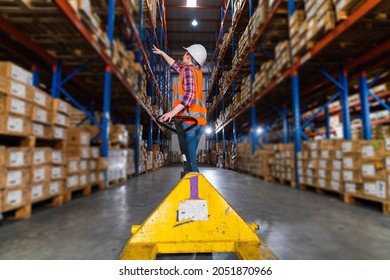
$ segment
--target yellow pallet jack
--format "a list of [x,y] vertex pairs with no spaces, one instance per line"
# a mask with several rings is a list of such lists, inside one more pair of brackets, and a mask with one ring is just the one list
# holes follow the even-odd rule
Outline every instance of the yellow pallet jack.
[[[179,183],[145,221],[142,225],[133,225],[131,229],[132,236],[129,240],[120,256],[121,260],[151,260],[156,259],[157,254],[192,253],[235,252],[238,258],[246,260],[277,259],[255,232],[260,228],[255,224],[249,224],[244,221],[203,175],[192,171],[192,167],[189,160],[183,162],[184,168],[183,177]],[[184,133],[197,125],[196,119],[182,116],[173,118],[176,128],[175,129],[164,123],[160,123],[165,127],[178,134],[179,142],[182,151],[188,160],[187,148]],[[195,123],[184,130],[181,124],[182,120],[190,120]]]

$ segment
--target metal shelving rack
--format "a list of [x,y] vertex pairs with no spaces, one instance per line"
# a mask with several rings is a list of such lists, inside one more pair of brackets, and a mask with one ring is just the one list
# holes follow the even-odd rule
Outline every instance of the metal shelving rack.
[[[381,120],[374,122],[369,121],[368,95],[386,108],[390,109],[388,105],[368,89],[382,79],[389,79],[389,77],[382,78],[383,71],[374,77],[371,82],[367,82],[366,71],[374,72],[373,68],[377,69],[389,62],[390,42],[390,30],[383,28],[375,37],[364,28],[364,24],[367,20],[375,29],[386,25],[371,20],[373,14],[378,10],[387,8],[385,1],[377,0],[366,1],[343,21],[337,24],[335,28],[326,34],[308,51],[299,57],[284,71],[264,89],[252,97],[248,103],[223,124],[215,129],[217,143],[219,133],[225,134],[225,129],[232,127],[233,144],[237,145],[237,122],[245,123],[245,116],[250,109],[251,116],[250,121],[252,149],[254,153],[259,145],[258,140],[265,135],[275,123],[282,121],[283,132],[282,141],[287,144],[292,138],[295,145],[295,153],[300,152],[302,138],[309,140],[310,138],[303,132],[303,128],[311,122],[307,120],[302,126],[301,113],[301,104],[316,106],[321,102],[325,103],[320,109],[318,113],[324,111],[325,120],[327,129],[325,136],[329,137],[329,103],[340,97],[343,134],[345,139],[351,139],[350,115],[348,98],[350,81],[358,79],[362,107],[361,114],[364,139],[371,139],[371,124],[388,122],[388,120]],[[215,83],[218,87],[219,75],[215,81],[210,81],[209,96],[218,96],[216,107],[209,108],[209,121],[213,120],[214,115],[218,116],[219,109],[223,112],[225,104],[224,99],[235,80],[250,55],[251,92],[253,89],[255,60],[253,51],[261,41],[262,36],[266,35],[280,9],[287,5],[287,20],[295,13],[297,2],[293,0],[283,1],[276,0],[273,5],[267,18],[261,26],[251,44],[249,50],[236,69],[232,78],[219,95],[217,86],[213,95]],[[337,45],[345,35],[349,38],[360,32],[361,37],[353,37],[361,44],[355,49],[337,53]],[[261,136],[255,133],[259,119],[267,124]],[[252,17],[254,1],[248,0],[249,10]],[[333,90],[336,86],[336,95],[329,97],[325,93]],[[299,176],[296,176],[296,186],[299,186]],[[325,68],[338,70],[330,73]],[[232,95],[234,95],[235,85],[232,86]],[[219,58],[218,65],[224,58]],[[286,109],[291,105],[291,111]],[[366,40],[371,41],[368,46]],[[235,46],[233,41],[233,55]],[[289,135],[292,128],[292,137]]]
[[[38,68],[46,73],[52,74],[51,81],[52,98],[59,98],[61,94],[78,108],[86,114],[93,124],[99,125],[101,132],[102,140],[101,157],[108,157],[109,144],[108,139],[108,130],[111,113],[118,105],[111,106],[113,75],[119,81],[120,87],[125,89],[126,93],[130,95],[136,104],[135,113],[135,120],[136,130],[139,131],[141,116],[141,107],[150,118],[149,140],[148,144],[151,150],[153,138],[153,124],[156,120],[152,113],[140,98],[132,85],[127,82],[124,76],[112,61],[112,57],[96,42],[89,31],[66,0],[54,0],[55,4],[46,3],[51,12],[57,6],[60,13],[65,16],[76,30],[74,41],[78,40],[78,36],[82,38],[85,48],[93,49],[92,58],[83,63],[76,70],[72,71],[70,66],[63,66],[62,61],[46,51],[43,47],[37,44],[10,22],[0,16],[2,30],[12,35],[14,39],[28,47],[32,55],[27,55],[24,49],[18,46],[16,42],[9,38],[2,40],[1,46],[22,57],[33,64],[34,85],[39,86],[39,72]],[[132,31],[132,38],[140,51],[138,61],[142,62],[151,82],[149,86],[150,96],[158,98],[158,103],[162,108],[166,107],[165,97],[168,93],[168,89],[165,85],[162,93],[159,87],[169,79],[169,74],[166,68],[156,76],[153,55],[149,61],[142,43],[144,32],[142,14],[143,0],[140,0],[140,16],[138,30],[132,17],[126,14],[127,21]],[[74,77],[90,66],[91,61],[96,62],[96,56],[99,63],[104,63],[104,80],[103,97],[98,94],[93,94],[95,101],[102,104],[102,124],[93,117],[93,108],[89,110],[82,106],[91,98],[90,94],[96,92],[95,88],[90,84],[84,81],[82,77]],[[115,22],[115,16],[116,0],[109,0],[107,11],[107,36],[110,43],[111,54],[113,54],[113,46]],[[164,0],[159,5],[160,16],[164,25],[161,29],[161,39],[159,43],[163,46],[163,38],[167,39],[166,32]],[[135,165],[138,173],[138,154],[139,146],[138,139],[136,136],[135,147]],[[127,123],[128,114],[121,111],[120,115]],[[155,27],[153,25],[152,37],[157,38]],[[69,93],[69,89],[74,89],[78,97]],[[158,137],[159,142],[161,128],[157,125]],[[126,10],[126,1],[122,1],[123,9]],[[64,73],[69,76],[62,78]],[[75,56],[75,60],[80,59]]]

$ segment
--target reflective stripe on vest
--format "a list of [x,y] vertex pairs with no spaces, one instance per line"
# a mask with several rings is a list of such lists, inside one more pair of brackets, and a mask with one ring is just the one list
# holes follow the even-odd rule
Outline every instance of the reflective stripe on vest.
[[[187,109],[183,109],[179,115],[185,115],[193,117],[197,119],[199,125],[206,125],[207,121],[207,111],[205,103],[205,99],[203,98],[202,85],[203,76],[201,71],[190,65],[190,68],[194,75],[195,81],[195,95],[191,106]],[[177,106],[181,101],[184,95],[183,83],[184,77],[184,66],[181,72],[174,91],[174,106]]]

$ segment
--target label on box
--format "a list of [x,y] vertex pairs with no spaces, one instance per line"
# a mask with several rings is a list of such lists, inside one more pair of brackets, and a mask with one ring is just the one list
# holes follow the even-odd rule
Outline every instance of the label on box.
[[54,127],[54,138],[59,139],[65,139],[65,136],[64,129],[63,129],[59,127]]
[[81,133],[80,138],[80,140],[81,144],[88,145],[89,145],[89,135],[86,133]]
[[323,169],[326,169],[328,164],[327,160],[320,160],[319,163],[319,167]]
[[362,167],[362,174],[365,176],[375,176],[375,165],[373,164],[363,164]]
[[56,164],[62,164],[63,162],[63,153],[59,151],[53,151],[52,154],[52,162]]
[[323,179],[318,179],[318,181],[317,182],[319,187],[324,188],[326,187],[326,181]]
[[19,133],[23,132],[23,119],[19,118],[16,118],[9,116],[8,120],[7,129],[10,131],[21,132]]
[[32,129],[33,135],[38,136],[44,136],[44,126],[41,124],[33,123],[32,125]]
[[299,160],[298,163],[298,167],[303,167],[303,161]]
[[51,178],[54,179],[58,179],[62,178],[62,171],[61,167],[55,167],[53,166],[51,170]]
[[333,169],[340,170],[342,169],[342,162],[339,160],[333,160]]
[[78,162],[74,160],[72,161],[70,161],[69,164],[69,168],[71,172],[75,172],[78,171]]
[[345,153],[352,152],[352,143],[350,142],[343,142],[342,145],[342,151]]
[[80,177],[80,185],[86,185],[87,183],[87,175],[85,174],[81,174]]
[[310,142],[310,149],[313,150],[317,150],[318,147],[317,142]]
[[45,161],[45,152],[43,151],[35,151],[34,154],[34,164],[38,164],[46,162]]
[[22,196],[23,194],[22,190],[14,190],[16,191],[12,191],[8,192],[6,199],[6,204],[9,205],[16,205],[21,204],[22,200]]
[[312,177],[307,177],[306,179],[306,183],[309,185],[313,185],[313,181]]
[[385,148],[388,152],[390,149],[390,138],[385,138]]
[[322,150],[321,153],[321,157],[324,158],[328,159],[329,157],[329,151],[327,150]]
[[316,151],[311,151],[310,153],[310,157],[313,158],[317,158],[318,156],[318,152]]
[[318,176],[321,178],[326,178],[326,170],[320,169],[318,171]]
[[57,113],[56,116],[57,116],[56,123],[62,125],[66,125],[66,117],[64,115]]
[[41,197],[43,194],[43,185],[36,185],[32,187],[32,190],[31,195],[32,199],[35,199]]
[[59,100],[59,110],[66,113],[68,112],[68,104],[65,102],[61,100]]
[[310,177],[313,177],[313,170],[311,169],[306,169],[306,175]]
[[89,148],[82,148],[81,152],[82,154],[82,158],[89,158]]
[[335,153],[335,158],[340,159],[344,158],[343,157],[342,151],[340,150],[336,150]]
[[91,148],[91,157],[94,158],[98,158],[100,156],[99,149],[100,148]]
[[34,182],[38,182],[44,180],[45,180],[45,168],[39,168],[34,170]]
[[386,198],[386,183],[383,181],[376,181],[376,186],[377,196],[384,199]]
[[11,93],[15,96],[25,99],[26,97],[26,89],[25,85],[19,83],[14,81],[12,81],[11,84]]
[[338,171],[332,171],[332,180],[335,181],[340,181],[341,179],[341,173]]
[[352,183],[345,183],[345,187],[346,191],[352,193],[356,193],[356,184]]
[[47,122],[47,111],[39,108],[37,108],[36,111],[36,118],[38,121]]
[[87,161],[83,160],[81,161],[80,162],[80,170],[84,171],[87,170],[87,165],[88,167]]
[[298,174],[300,175],[304,175],[303,169],[301,168],[298,169]]
[[15,98],[11,98],[11,111],[15,113],[24,114],[26,114],[26,103],[23,101],[19,100]]
[[368,195],[371,195],[376,196],[376,183],[370,183],[366,182],[365,184],[364,182],[364,193]]
[[344,170],[343,173],[343,177],[344,181],[352,181],[354,180],[354,176],[353,171],[348,170]]
[[20,170],[16,171],[8,171],[7,175],[6,186],[7,187],[12,187],[20,185],[22,181],[22,171]]
[[44,107],[46,107],[46,95],[42,93],[37,90],[35,92],[34,98],[34,102]]
[[78,175],[73,175],[75,176],[71,176],[67,178],[67,187],[70,188],[74,187],[78,185]]
[[20,152],[11,152],[9,158],[9,165],[10,167],[14,167],[23,166],[24,164],[24,152],[18,151]]
[[49,188],[50,195],[54,195],[60,192],[59,191],[60,186],[59,182],[51,182],[50,185],[50,190]]
[[90,173],[90,182],[93,183],[97,181],[97,177],[96,173]]
[[375,155],[374,145],[367,145],[362,147],[362,157],[365,158],[370,157],[374,157]]
[[25,82],[24,75],[24,70],[21,68],[15,65],[11,65],[11,76],[12,78],[20,81]]
[[340,189],[340,182],[336,181],[331,181],[331,189],[337,191],[341,190]]
[[353,168],[353,158],[344,157],[343,160],[343,164],[344,168]]

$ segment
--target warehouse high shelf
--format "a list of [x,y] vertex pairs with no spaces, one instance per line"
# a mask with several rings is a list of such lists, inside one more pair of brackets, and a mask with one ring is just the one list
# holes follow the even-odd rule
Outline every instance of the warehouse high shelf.
[[[329,86],[335,85],[342,90],[344,129],[346,137],[350,134],[348,105],[345,97],[348,95],[348,82],[345,74],[349,71],[349,75],[358,74],[360,70],[372,71],[373,66],[378,67],[388,60],[389,43],[388,34],[384,32],[374,35],[372,31],[367,29],[366,25],[375,28],[381,28],[385,31],[386,21],[379,21],[374,18],[384,10],[386,10],[387,2],[374,0],[365,2],[332,30],[322,38],[308,51],[295,58],[294,63],[276,79],[271,81],[267,87],[254,95],[244,108],[239,110],[229,119],[216,128],[216,135],[220,132],[224,133],[224,128],[233,123],[233,134],[237,133],[235,120],[243,118],[243,114],[251,107],[252,119],[252,132],[256,127],[257,119],[256,106],[261,106],[275,107],[288,127],[287,116],[286,112],[282,113],[285,107],[283,105],[294,105],[292,113],[294,121],[293,126],[297,151],[299,151],[301,135],[299,101],[299,90],[301,86],[303,100],[306,104],[323,102],[327,95],[323,94],[325,89],[329,91]],[[342,51],[336,56],[335,47],[342,42],[341,38],[355,38],[358,42],[354,50]],[[263,32],[267,33],[267,24],[273,20],[272,13],[266,22],[261,25],[259,35]],[[325,69],[320,69],[320,65],[330,69],[338,67],[344,63],[343,69],[329,74]],[[291,103],[289,93],[288,76],[292,79],[293,99]],[[295,1],[289,1],[289,13],[291,17],[295,10]],[[217,100],[217,106],[220,102],[227,91],[225,87]],[[213,110],[218,110],[218,106],[210,109],[209,121],[212,119]],[[270,118],[276,116],[266,108],[265,113]],[[252,141],[255,151],[257,137],[253,137]],[[332,77],[340,75],[340,83]],[[298,70],[301,77],[300,85],[298,85]],[[352,37],[360,32],[360,37]],[[229,86],[234,79],[234,75],[229,82]],[[245,61],[241,61],[240,66],[244,65]],[[279,94],[271,94],[277,90]],[[290,129],[284,129],[286,134]],[[275,106],[269,106],[265,104],[272,104]],[[252,67],[255,63],[251,61]],[[284,136],[285,140],[290,138]],[[257,45],[253,43],[252,47]],[[249,51],[246,55],[248,58]]]
[[[33,50],[33,56],[23,56],[27,58],[22,65],[26,65],[26,61],[29,61],[43,71],[42,76],[48,85],[49,79],[53,81],[52,86],[53,95],[58,97],[59,91],[63,94],[93,119],[92,113],[81,105],[88,104],[92,93],[96,92],[95,88],[104,88],[104,97],[95,94],[96,103],[104,103],[103,113],[103,122],[102,128],[108,127],[108,117],[110,112],[115,113],[127,123],[129,119],[128,109],[130,104],[136,103],[135,116],[137,128],[140,123],[140,105],[154,123],[155,117],[150,110],[137,94],[133,86],[127,80],[110,58],[111,52],[104,51],[101,47],[92,37],[91,33],[76,15],[67,1],[55,1],[58,7],[51,3],[39,6],[43,11],[43,15],[38,20],[39,10],[35,9],[34,13],[29,14],[25,11],[21,12],[16,10],[22,17],[18,18],[9,8],[10,16],[8,20],[17,25],[18,32],[13,32],[13,38],[17,38],[19,42],[23,42]],[[159,83],[154,75],[149,62],[144,56],[143,62],[148,69],[155,88],[153,94],[158,96],[159,104],[165,105],[165,99],[158,86],[167,76],[166,72],[160,74]],[[115,1],[109,1],[108,10],[108,36],[111,40],[111,51],[114,31],[114,15]],[[15,61],[20,61],[18,57],[22,56],[24,51],[23,47],[14,48],[17,43],[8,38],[1,41],[2,45],[16,53]],[[69,38],[69,41],[63,49],[59,48],[53,52],[53,44],[60,44],[61,38]],[[105,70],[104,87],[102,79],[92,78],[98,76],[98,69]],[[108,150],[107,140],[103,142],[102,155],[107,156]],[[92,58],[79,67],[81,58],[87,54]],[[101,85],[94,88],[87,83],[92,80]],[[58,38],[53,37],[52,42],[47,38],[45,42],[43,38],[56,34]],[[69,19],[76,29],[68,25],[63,14]],[[50,79],[46,73],[50,73],[53,66],[53,78]],[[111,108],[110,103],[111,95],[116,102]],[[5,29],[6,25],[2,25],[2,30],[11,33],[9,28]],[[117,78],[111,86],[111,79],[112,74]],[[62,73],[69,75],[65,80],[60,77]],[[141,16],[139,28],[143,29]],[[107,129],[103,134],[103,140],[107,134]],[[34,26],[27,23],[34,20]],[[22,33],[28,33],[32,40]],[[168,89],[164,87],[164,96]],[[125,90],[128,94],[119,94]],[[156,125],[159,135],[160,128]],[[68,69],[78,69],[73,72]],[[43,34],[38,38],[37,33]],[[90,53],[91,47],[95,52]],[[164,6],[159,8],[164,11]],[[20,40],[23,35],[25,40]],[[42,33],[42,29],[48,31]],[[73,94],[67,94],[70,90]]]

